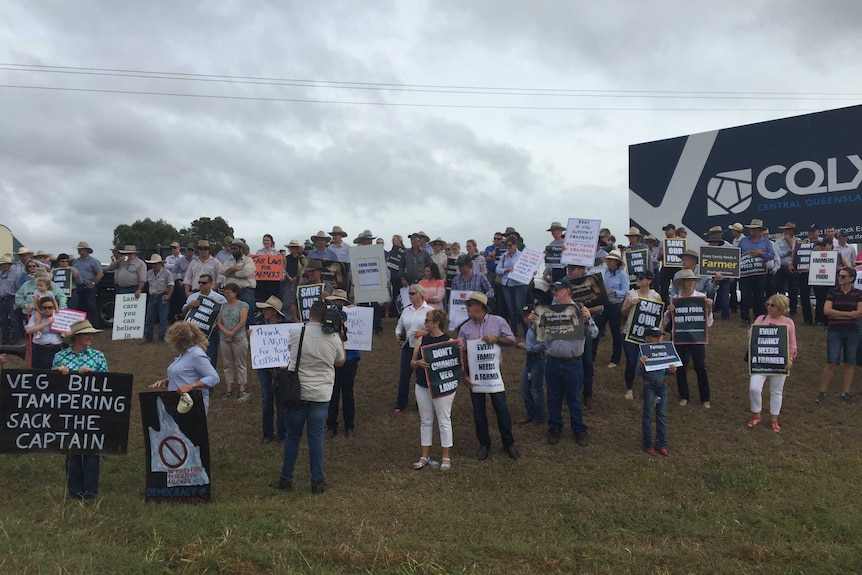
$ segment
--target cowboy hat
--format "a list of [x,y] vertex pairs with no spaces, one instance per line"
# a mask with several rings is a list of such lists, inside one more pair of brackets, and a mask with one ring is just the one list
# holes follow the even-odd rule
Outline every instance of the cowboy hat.
[[372,239],[376,238],[370,230],[366,229],[356,237],[353,241],[354,244],[358,244],[361,240]]
[[145,260],[145,263],[150,264],[163,263],[163,260],[159,254],[153,254],[149,260]]
[[679,289],[681,285],[685,280],[690,279],[700,279],[692,270],[688,269],[683,269],[677,273],[673,280],[673,285]]
[[751,223],[746,226],[750,229],[762,229],[765,227],[762,220],[760,219],[755,218],[753,219],[752,219]]
[[269,296],[265,302],[256,302],[256,308],[261,309],[269,308],[273,309],[283,317],[286,317],[282,310],[283,306],[283,302],[279,298],[275,296]]
[[309,259],[308,263],[304,267],[303,273],[307,273],[309,271],[315,271],[315,270],[319,271],[323,269],[323,266],[321,261],[317,259]]
[[122,254],[136,254],[138,251],[135,245],[125,245],[122,249],[118,249],[117,251]]
[[779,226],[779,229],[791,229],[796,230],[797,228],[795,223],[790,221],[788,221],[785,225],[781,226]]
[[628,237],[635,236],[639,237],[643,237],[644,235],[639,228],[632,226],[629,230],[627,234],[624,234]]
[[[202,239],[197,244],[197,248],[210,248],[210,244],[208,240]],[[231,240],[232,242],[232,237]]]
[[80,241],[77,246],[75,250],[79,250],[83,249],[88,250],[89,253],[93,253],[93,249],[90,247],[88,243],[84,241]]
[[331,239],[331,237],[327,235],[325,231],[321,230],[315,235],[311,236],[310,240],[315,241],[322,238],[322,239],[329,240]]
[[618,249],[614,249],[603,259],[610,259],[622,262],[622,256],[619,250]]
[[95,329],[88,319],[84,319],[75,322],[71,324],[70,328],[70,332],[67,338],[72,338],[79,334],[90,334],[99,333],[103,330]]
[[333,226],[333,228],[331,232],[330,233],[332,236],[339,235],[343,237],[347,237],[348,234],[339,226]]
[[13,260],[12,254],[8,253],[6,253],[1,256],[0,257],[0,264],[10,264],[14,263]]
[[430,238],[424,231],[419,231],[417,232],[409,235],[408,238],[412,238],[415,237],[420,238],[424,238],[427,242],[428,240],[429,242]]
[[681,257],[685,257],[686,256],[696,258],[694,259],[699,260],[699,254],[695,250],[689,249],[683,253]]
[[484,293],[476,291],[472,291],[469,295],[465,301],[475,301],[481,304],[487,308],[488,302],[488,298]]
[[566,230],[567,228],[560,223],[562,222],[560,222],[555,221],[550,224],[550,227],[545,231],[562,230]]
[[287,248],[293,247],[297,247],[301,248],[304,246],[296,239],[292,239],[289,243],[284,245],[284,247],[289,247]]
[[325,302],[340,302],[346,304],[350,304],[350,301],[348,300],[346,291],[341,289],[335,289],[331,295],[324,298]]
[[33,250],[30,249],[23,246],[17,251],[17,255],[28,255],[26,254],[32,255],[34,254]]
[[738,222],[728,226],[728,230],[733,230],[738,232],[742,232],[744,230],[744,226],[740,223]]

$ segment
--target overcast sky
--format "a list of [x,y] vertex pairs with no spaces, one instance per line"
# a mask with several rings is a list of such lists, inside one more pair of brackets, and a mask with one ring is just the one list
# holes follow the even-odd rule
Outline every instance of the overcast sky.
[[[549,222],[574,217],[598,218],[621,239],[628,227],[627,147],[631,144],[858,103],[862,5],[856,1],[600,2],[564,2],[509,0],[454,2],[370,1],[363,2],[19,1],[0,2],[0,196],[3,208],[1,220],[26,246],[58,254],[85,240],[96,248],[96,257],[108,261],[113,228],[142,218],[163,219],[181,229],[199,216],[222,216],[257,250],[263,233],[272,233],[279,245],[340,225],[353,237],[366,228],[386,239],[420,229],[449,241],[474,238],[484,247],[496,231],[514,225],[535,250],[547,244]],[[265,78],[295,85],[147,78],[24,70],[29,65]],[[69,89],[225,96],[212,98],[75,91]],[[322,82],[359,83],[366,89],[331,88]],[[670,98],[647,97],[642,91],[660,91]],[[727,92],[762,93],[756,100]],[[441,86],[459,86],[458,93],[441,93]],[[570,91],[564,96],[546,96],[549,89]],[[68,89],[22,89],[9,85]]]

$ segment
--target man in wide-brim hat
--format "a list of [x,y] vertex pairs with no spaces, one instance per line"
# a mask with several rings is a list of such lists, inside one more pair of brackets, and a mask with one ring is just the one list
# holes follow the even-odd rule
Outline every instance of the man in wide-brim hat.
[[775,274],[775,288],[778,293],[787,293],[790,303],[790,312],[793,316],[797,313],[799,296],[799,277],[793,270],[793,255],[798,241],[796,237],[797,227],[794,222],[790,221],[779,227],[784,234],[775,243],[775,249],[780,259],[780,267]]
[[[319,260],[309,259],[303,269],[304,278],[297,284],[297,299],[298,301],[300,289],[304,286],[324,283],[323,291],[321,297],[323,299],[333,293],[333,285],[328,281],[324,281],[322,277],[323,267],[323,263]],[[307,319],[300,316],[298,304],[295,300],[291,307],[293,321],[296,323]],[[307,311],[311,306],[303,307]]]
[[[740,278],[740,314],[743,322],[747,324],[751,323],[751,313],[753,309],[754,318],[766,314],[766,284],[768,268],[764,267],[764,272],[759,274]],[[775,255],[772,243],[763,233],[765,227],[762,220],[755,218],[746,226],[750,232],[749,236],[741,238],[739,242],[740,254],[742,256],[741,265],[745,265],[746,260],[752,261],[758,265],[767,266],[773,260]]]
[[140,297],[147,278],[147,271],[146,264],[138,256],[138,251],[135,245],[125,245],[122,247],[117,247],[116,252],[120,254],[109,266],[109,270],[114,270],[114,275],[115,293],[120,294],[135,294],[136,299]]
[[311,236],[311,240],[314,244],[314,248],[307,254],[308,259],[327,261],[338,261],[338,254],[328,247],[328,244],[331,239],[322,229],[315,235]]
[[350,261],[350,246],[343,241],[348,235],[341,227],[336,225],[330,233],[332,240],[328,247],[337,255],[337,261],[341,262],[347,271]]
[[561,222],[553,221],[547,230],[552,236],[552,241],[546,246],[544,254],[546,266],[543,272],[543,277],[544,281],[550,284],[561,279],[565,276],[565,264],[561,264],[561,259],[564,243],[563,239],[566,228]]

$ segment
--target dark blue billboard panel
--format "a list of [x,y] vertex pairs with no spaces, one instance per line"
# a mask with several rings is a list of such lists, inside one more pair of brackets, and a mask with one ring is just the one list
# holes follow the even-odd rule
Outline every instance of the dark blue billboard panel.
[[629,146],[630,218],[633,224],[660,238],[663,226],[669,223],[684,226],[693,232],[687,237],[692,244],[703,238],[710,226],[720,226],[724,229],[736,222],[745,224],[760,218],[773,234],[787,221],[795,222],[800,234],[813,223],[823,231],[828,225],[848,232],[850,243],[862,242],[862,123],[862,106],[850,107]]

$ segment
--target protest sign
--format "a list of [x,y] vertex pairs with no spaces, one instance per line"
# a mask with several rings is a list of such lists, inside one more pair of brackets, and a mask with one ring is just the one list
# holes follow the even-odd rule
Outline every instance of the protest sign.
[[637,280],[636,275],[640,272],[648,271],[649,255],[649,249],[639,249],[637,250],[631,250],[624,253],[626,268],[627,273],[630,279],[630,284],[635,285]]
[[759,275],[763,275],[767,273],[767,261],[761,256],[752,256],[745,254],[740,255],[739,270],[739,274],[741,278]]
[[709,276],[714,276],[719,273],[725,278],[736,278],[740,277],[740,250],[738,247],[722,246],[702,246],[700,249],[699,270],[700,275]]
[[124,454],[127,450],[133,379],[131,374],[100,372],[62,374],[58,371],[4,369],[0,378],[0,453],[50,452],[55,453]]
[[177,392],[140,392],[139,396],[145,443],[146,475],[145,502],[195,503],[209,502],[211,497],[211,472],[207,422],[202,391],[194,390],[189,393],[193,401],[190,411],[184,414],[178,412],[177,407],[181,394]]
[[812,251],[810,255],[810,265],[808,273],[808,284],[811,286],[835,286],[837,281],[837,265],[839,252],[833,250],[823,251]]
[[481,340],[467,340],[467,347],[469,375],[472,386],[471,391],[475,393],[492,393],[504,391],[504,385],[500,370],[500,347],[496,344],[489,344]]
[[550,267],[551,280],[555,282],[566,276],[566,267],[561,262],[563,247],[562,245],[556,245],[550,244],[546,246],[544,253],[544,258],[546,266]]
[[196,307],[190,307],[185,317],[185,321],[196,325],[203,333],[208,340],[216,333],[217,321],[222,304],[218,303],[210,297],[197,293],[197,299],[200,305]]
[[333,261],[323,265],[321,276],[322,282],[328,282],[333,285],[333,289],[342,289],[348,292],[349,288],[349,275],[345,269],[349,264],[336,261]]
[[674,305],[672,339],[675,344],[708,344],[706,297],[702,296],[672,298],[671,304]]
[[554,305],[541,305],[536,307],[535,312],[537,317],[535,334],[538,341],[546,342],[556,340],[584,339],[584,323],[580,312],[576,306],[569,304],[558,304]]
[[302,327],[303,323],[279,323],[275,324],[264,324],[251,326],[250,345],[253,369],[264,369],[276,367],[287,367],[290,359],[288,344],[290,332],[295,329]]
[[430,366],[425,369],[428,386],[432,399],[437,399],[455,393],[462,374],[462,361],[459,343],[450,341],[420,347],[421,356]]
[[250,256],[255,264],[255,281],[282,281],[284,274],[285,260],[285,256],[278,254],[252,254]]
[[390,295],[387,287],[386,262],[384,250],[382,245],[360,245],[352,248],[350,252],[350,270],[353,281],[355,303],[373,303],[389,301]]
[[588,274],[579,278],[575,278],[570,280],[572,284],[572,299],[574,303],[580,303],[587,307],[592,307],[600,305],[609,305],[608,295],[604,285],[602,274]]
[[564,244],[560,260],[562,264],[573,264],[587,266],[592,266],[595,262],[601,220],[569,218],[564,238]]
[[345,343],[345,349],[349,350],[366,351],[371,351],[372,347],[373,324],[374,316],[374,309],[370,307],[351,306],[342,308],[347,316],[347,335],[348,339]]
[[524,248],[512,272],[509,273],[508,278],[522,284],[529,285],[543,257],[543,253],[526,248]]
[[310,309],[315,302],[323,300],[323,292],[324,284],[316,284],[302,285],[297,287],[297,297],[296,299],[299,312],[300,318],[304,323],[308,321],[309,317]]
[[647,358],[644,371],[651,372],[666,369],[672,365],[678,367],[682,366],[682,362],[679,357],[678,353],[672,342],[652,342],[640,344],[640,348],[641,354]]
[[862,290],[862,265],[857,265],[855,268],[857,273],[854,284],[854,288],[857,289]]
[[466,306],[466,301],[472,291],[460,291],[452,290],[450,293],[448,312],[449,318],[449,330],[456,330],[462,324],[469,319]]
[[664,312],[664,302],[639,297],[633,308],[634,313],[630,317],[625,333],[625,340],[631,343],[640,344],[645,343],[645,335],[648,328],[656,327],[660,329]]
[[455,277],[459,275],[459,269],[457,264],[458,258],[456,257],[448,257],[447,260],[447,267],[445,281],[446,279],[446,287],[451,288],[452,281]]
[[681,257],[687,249],[687,240],[680,238],[662,238],[663,247],[662,251],[663,255],[662,263],[663,267],[673,268],[682,267],[682,262]]
[[71,325],[76,322],[87,318],[86,312],[81,312],[76,310],[64,309],[59,309],[54,311],[54,319],[51,324],[50,331],[58,333],[71,332]]
[[55,268],[52,272],[52,280],[68,298],[72,295],[72,267],[66,268]]
[[399,314],[403,311],[403,309],[411,305],[409,298],[409,287],[401,287],[396,298],[396,308]]
[[114,320],[112,334],[112,340],[131,339],[143,339],[144,335],[144,324],[145,320],[147,293],[142,293],[137,299],[134,294],[115,294]]
[[789,353],[789,347],[788,330],[786,325],[753,324],[751,328],[749,343],[749,374],[754,375],[784,375],[788,373]]
[[796,243],[793,255],[793,265],[794,271],[801,272],[807,272],[810,267],[810,255],[814,248],[814,242],[809,242],[807,243]]

